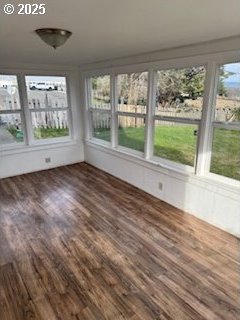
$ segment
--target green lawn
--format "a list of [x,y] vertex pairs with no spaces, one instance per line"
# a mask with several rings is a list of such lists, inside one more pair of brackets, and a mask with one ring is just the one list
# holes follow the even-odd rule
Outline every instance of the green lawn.
[[9,126],[7,129],[11,134],[17,142],[23,142],[24,140],[23,132],[21,130],[17,129],[13,126]]
[[[52,128],[34,128],[34,135],[35,139],[43,139],[61,137],[68,136],[69,134],[69,129],[67,128],[58,128],[60,129]],[[21,130],[17,130],[14,126],[10,126],[8,129],[8,130],[16,140],[22,142],[23,140],[23,133]]]
[[[154,140],[154,155],[180,163],[194,166],[197,138],[194,134],[194,130],[198,127],[193,125],[165,126],[160,125],[155,127]],[[213,146],[213,153],[211,165],[211,172],[235,179],[240,181],[240,131],[233,131],[221,129],[216,129],[215,132]],[[144,139],[145,131],[144,127],[134,128],[119,128],[118,135],[119,145],[144,152]],[[101,130],[95,129],[95,137],[108,141],[110,141],[110,130],[102,129]]]
[[214,133],[213,146],[212,158],[211,167],[211,172],[218,174],[221,174],[227,177],[234,178],[237,180],[240,180],[240,131],[235,130],[215,129]]
[[197,138],[194,134],[194,130],[197,130],[197,126],[189,125],[178,125],[160,126],[160,125],[155,127],[154,142],[154,155],[170,160],[187,165],[194,166],[195,158],[197,143]]
[[119,145],[129,148],[135,149],[135,150],[143,152],[144,150],[145,131],[144,127],[139,127],[137,128],[132,127],[128,128],[119,128],[118,131],[118,141]]
[[69,134],[69,129],[67,128],[34,128],[34,135],[35,139],[41,139],[54,138],[68,136]]
[[96,128],[98,129],[94,129],[93,134],[94,137],[105,141],[111,141],[111,132],[110,128]]

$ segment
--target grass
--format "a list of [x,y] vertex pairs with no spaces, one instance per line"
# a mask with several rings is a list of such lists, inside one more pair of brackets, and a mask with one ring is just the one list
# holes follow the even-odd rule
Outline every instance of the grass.
[[160,157],[180,163],[187,165],[194,166],[196,150],[197,142],[197,138],[194,134],[194,130],[197,130],[197,126],[187,125],[183,126],[177,126],[155,126],[154,143],[154,155]]
[[[34,128],[34,135],[35,139],[41,139],[54,138],[68,136],[69,134],[69,129],[67,128]],[[23,135],[22,131],[17,129],[13,126],[9,126],[8,129],[8,130],[12,135],[16,141],[22,142],[23,140]]]
[[13,126],[9,126],[7,129],[11,134],[17,142],[23,142],[24,140],[23,133],[22,131],[18,129]]
[[119,128],[118,131],[118,141],[119,145],[129,148],[135,149],[135,150],[143,152],[144,150],[145,131],[144,127],[139,127],[137,128],[132,127],[128,128]]
[[[194,134],[194,130],[197,130],[197,126],[190,125],[168,126],[162,126],[158,125],[155,129],[154,138],[154,155],[160,157],[180,163],[192,166],[194,166],[197,141],[197,137]],[[238,180],[240,180],[240,131],[227,130],[221,129],[215,129],[211,167],[210,171],[214,173]],[[118,135],[119,145],[143,152],[144,150],[144,143],[145,131],[144,127],[135,128],[131,127],[129,128],[119,128]],[[95,129],[95,137],[108,141],[110,141],[110,129]]]
[[215,129],[214,131],[213,148],[211,166],[211,172],[218,174],[221,174],[227,177],[233,178],[240,181],[240,131],[234,130],[219,129]]
[[110,128],[96,128],[98,129],[94,129],[93,136],[96,138],[106,141],[110,142],[111,138],[111,132]]
[[34,135],[35,139],[41,139],[54,138],[68,136],[69,134],[69,129],[67,128],[34,128]]

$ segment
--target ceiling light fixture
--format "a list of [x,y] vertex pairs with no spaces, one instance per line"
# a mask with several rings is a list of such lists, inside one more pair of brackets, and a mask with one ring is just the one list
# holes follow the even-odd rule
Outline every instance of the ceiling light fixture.
[[72,34],[73,33],[67,30],[54,28],[41,28],[41,29],[34,30],[42,40],[47,44],[55,49],[60,46],[63,45]]

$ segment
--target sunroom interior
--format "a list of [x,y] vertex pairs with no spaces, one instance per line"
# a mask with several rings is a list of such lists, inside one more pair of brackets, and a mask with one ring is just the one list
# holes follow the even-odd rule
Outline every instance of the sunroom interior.
[[[27,319],[53,320],[84,319],[134,320],[163,319],[181,320],[188,319],[238,319],[240,315],[240,35],[240,4],[237,0],[195,2],[188,0],[169,1],[161,0],[101,1],[47,0],[41,4],[13,1],[0,4],[0,282],[0,318],[4,320]],[[55,28],[72,33],[64,44],[53,49],[35,31],[43,28]]]

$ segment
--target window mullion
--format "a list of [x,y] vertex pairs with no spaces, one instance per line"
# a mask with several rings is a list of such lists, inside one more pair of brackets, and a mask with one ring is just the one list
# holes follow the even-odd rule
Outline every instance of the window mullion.
[[117,81],[117,77],[114,75],[112,75],[110,79],[110,84],[111,104],[111,146],[114,148],[116,148],[118,144],[118,117],[117,113],[118,103],[118,98]]
[[92,119],[91,108],[92,94],[91,85],[91,81],[88,77],[85,81],[85,120],[86,127],[85,128],[85,135],[86,139],[91,139],[93,136],[93,127],[91,117]]
[[21,105],[21,111],[24,128],[25,138],[27,145],[32,145],[34,141],[33,135],[33,131],[31,117],[31,113],[28,106],[28,100],[26,87],[25,80],[25,76],[22,74],[18,74],[19,97]]
[[67,111],[71,109],[69,107],[65,108],[59,108],[49,107],[47,108],[39,108],[29,109],[30,112],[47,112],[62,111]]
[[68,126],[69,132],[69,136],[72,140],[75,136],[75,132],[74,127],[75,129],[73,118],[72,100],[71,87],[72,83],[76,80],[74,78],[73,80],[72,74],[71,76],[67,76],[65,77],[66,85],[66,91],[67,107],[65,108],[56,108],[55,112],[56,111],[66,111],[67,115]]
[[154,118],[154,120],[157,120],[169,122],[173,122],[187,124],[197,124],[197,126],[200,122],[200,120],[198,119],[185,118],[175,117],[170,117],[158,115],[155,115]]
[[240,123],[238,122],[231,122],[225,123],[227,122],[222,122],[214,121],[212,125],[213,125],[214,128],[219,128],[231,130],[240,130]]
[[209,171],[211,159],[211,152],[212,138],[213,132],[212,123],[214,116],[214,104],[217,88],[218,65],[214,62],[208,64],[206,75],[203,102],[202,119],[200,125],[200,133],[198,139],[197,161],[196,164],[196,174],[200,175],[204,175]]
[[156,102],[155,96],[156,98],[156,72],[152,69],[150,69],[148,75],[148,103],[146,119],[145,136],[145,140],[144,157],[145,159],[149,159],[152,157],[153,153],[153,142],[154,122],[154,118]]
[[10,109],[6,109],[8,110],[0,110],[0,114],[4,114],[2,115],[7,114],[21,114],[22,116],[22,109],[12,109],[14,110]]
[[140,113],[127,112],[121,111],[116,111],[118,116],[125,116],[137,118],[146,118],[146,114]]

